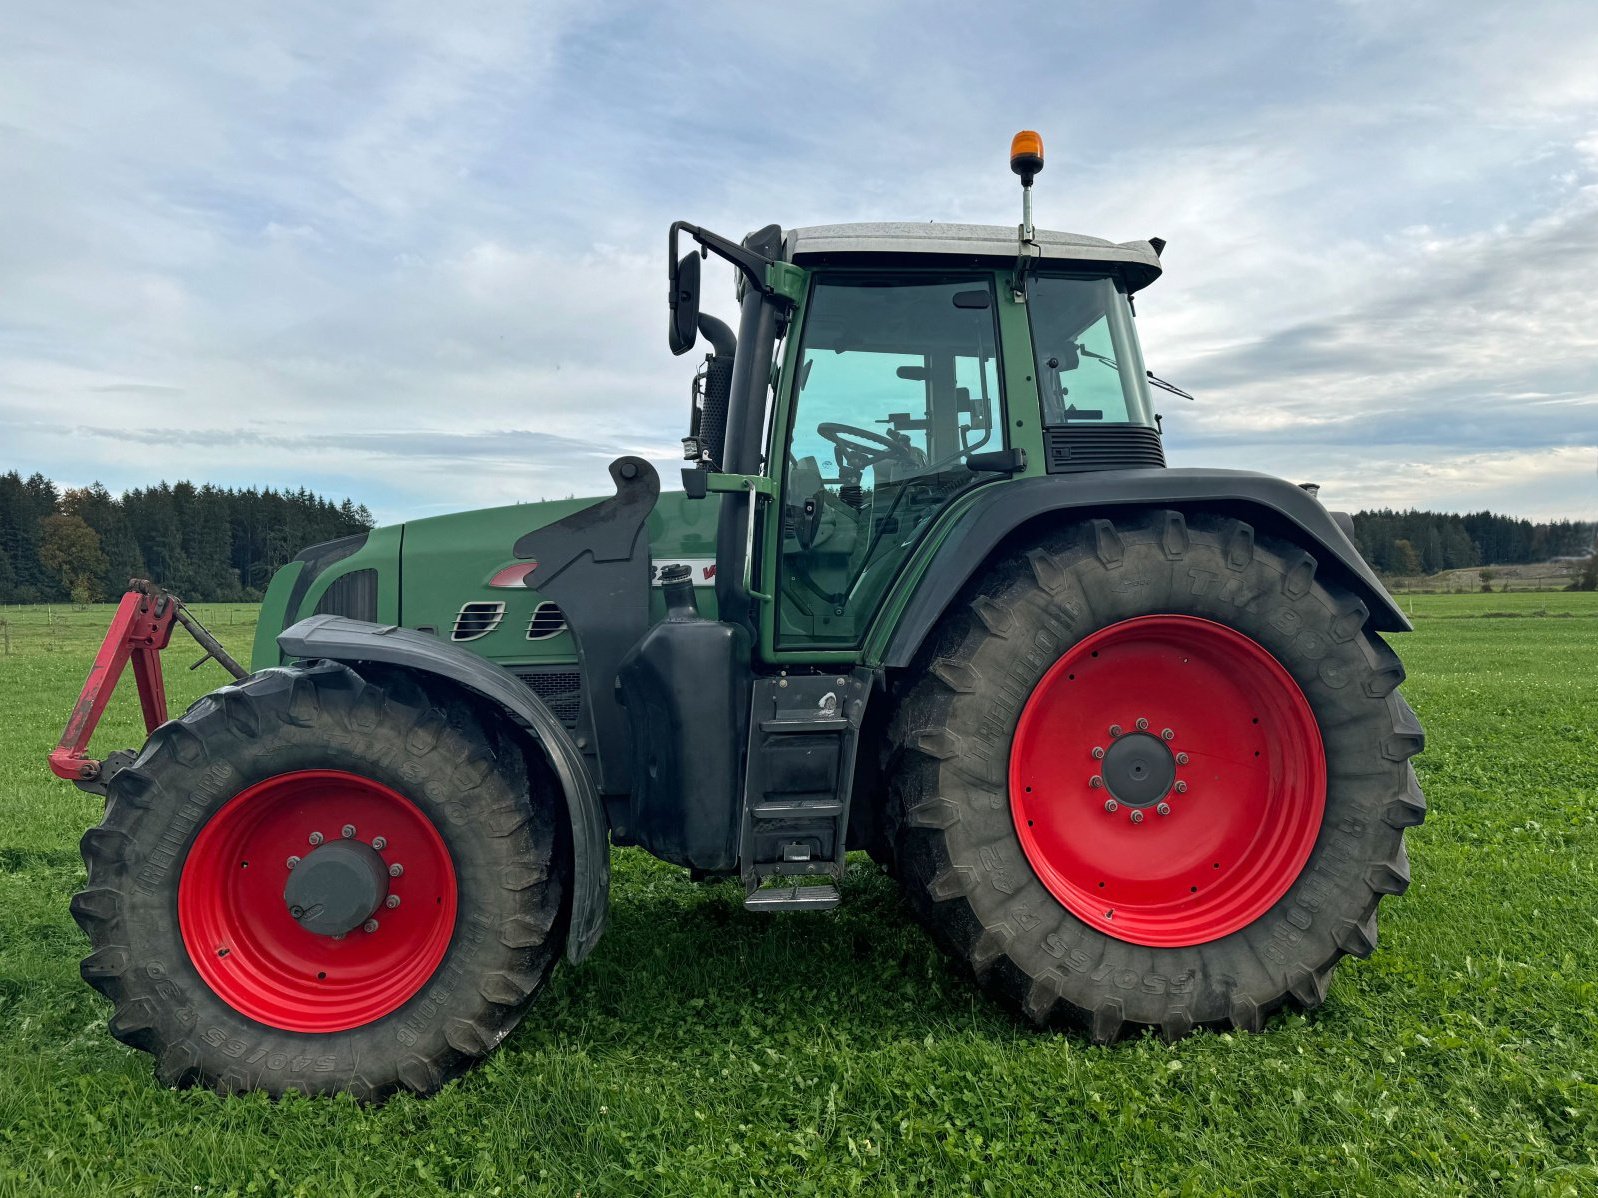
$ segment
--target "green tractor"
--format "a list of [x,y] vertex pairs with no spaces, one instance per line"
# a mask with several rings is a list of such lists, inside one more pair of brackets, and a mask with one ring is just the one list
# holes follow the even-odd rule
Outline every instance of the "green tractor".
[[[93,945],[82,975],[114,1004],[112,1035],[153,1055],[164,1083],[271,1092],[431,1093],[493,1050],[521,1020],[560,958],[586,958],[606,928],[610,844],[638,846],[703,878],[739,877],[751,912],[821,913],[843,901],[847,851],[863,850],[894,874],[916,916],[962,971],[1038,1027],[1070,1026],[1102,1043],[1151,1029],[1173,1040],[1198,1028],[1258,1030],[1275,1010],[1320,1006],[1340,958],[1374,951],[1378,902],[1408,885],[1403,835],[1426,811],[1411,765],[1424,733],[1397,689],[1405,671],[1381,636],[1410,626],[1351,542],[1352,525],[1304,488],[1260,473],[1166,468],[1132,298],[1161,274],[1159,239],[1121,243],[1034,229],[1029,205],[1042,142],[1023,133],[1011,152],[1025,200],[1021,227],[876,223],[758,231],[736,243],[684,222],[670,228],[670,347],[710,346],[695,379],[681,491],[662,492],[656,470],[636,456],[611,463],[612,495],[427,518],[308,548],[270,582],[249,672],[231,662],[174,597],[147,583],[128,593],[52,766],[107,799],[104,822],[82,840],[89,879],[71,909]],[[167,721],[158,656],[175,624],[188,625],[236,679]],[[132,661],[152,732],[144,747],[95,762],[83,750],[117,672]],[[700,259],[713,252],[738,274],[737,330],[699,310]]]

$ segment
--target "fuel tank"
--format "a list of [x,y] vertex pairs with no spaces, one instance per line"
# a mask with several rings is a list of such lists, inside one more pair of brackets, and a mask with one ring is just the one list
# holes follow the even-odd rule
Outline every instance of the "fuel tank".
[[623,661],[618,674],[619,695],[627,710],[632,758],[632,790],[622,825],[612,829],[617,843],[637,843],[664,860],[703,871],[728,871],[736,866],[742,748],[745,739],[750,649],[747,632],[736,626],[704,618],[698,609],[689,566],[672,565],[660,571],[666,610]]

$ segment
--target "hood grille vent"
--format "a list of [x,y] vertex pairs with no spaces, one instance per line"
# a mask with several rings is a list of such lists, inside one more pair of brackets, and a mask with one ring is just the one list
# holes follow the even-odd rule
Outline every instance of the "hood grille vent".
[[488,634],[498,627],[504,616],[505,606],[504,602],[469,602],[463,605],[456,617],[451,635],[452,641],[467,641],[477,639]]
[[526,633],[527,639],[531,641],[539,641],[549,639],[567,630],[567,622],[563,612],[554,602],[545,601],[538,604],[532,614]]
[[317,603],[314,614],[331,614],[371,622],[377,621],[378,575],[375,568],[365,568],[348,573],[334,579]]

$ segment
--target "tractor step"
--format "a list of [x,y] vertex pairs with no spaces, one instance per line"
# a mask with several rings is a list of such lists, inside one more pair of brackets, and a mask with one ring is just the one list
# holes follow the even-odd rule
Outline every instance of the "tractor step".
[[[845,673],[787,673],[754,681],[740,849],[741,874],[748,890],[747,907],[753,910],[794,911],[830,909],[840,901],[837,886],[844,872],[849,805],[859,729],[874,678],[870,670],[855,670]],[[808,884],[786,882],[790,878],[811,879]],[[784,879],[780,884],[764,887],[768,879]]]
[[841,896],[833,882],[806,885],[801,884],[761,887],[746,896],[744,906],[746,910],[771,913],[818,911],[828,910],[840,904]]
[[834,798],[820,799],[802,799],[786,801],[772,801],[756,803],[751,809],[751,813],[756,819],[767,820],[786,819],[831,818],[843,813],[846,804]]

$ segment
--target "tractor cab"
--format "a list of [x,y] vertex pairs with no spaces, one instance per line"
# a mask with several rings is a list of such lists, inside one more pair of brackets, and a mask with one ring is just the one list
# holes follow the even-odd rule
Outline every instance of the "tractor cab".
[[[702,314],[696,321],[717,335],[696,391],[685,484],[688,495],[728,489],[731,474],[755,496],[717,566],[729,612],[744,612],[768,661],[819,652],[860,653],[917,548],[944,513],[992,482],[1038,475],[1164,465],[1158,430],[1132,316],[1131,296],[1161,271],[1154,242],[1122,243],[1020,227],[885,223],[824,226],[752,234],[738,247],[692,226],[678,226],[743,269],[744,338]],[[673,258],[673,348],[685,353],[692,341],[674,332],[697,306],[697,260]],[[757,358],[749,371],[735,370],[743,353]],[[768,343],[760,314],[774,308]],[[729,379],[724,407],[715,383]]]
[[941,511],[981,484],[1047,469],[1049,439],[1064,449],[1079,426],[1138,445],[1154,424],[1130,310],[1128,283],[1112,268],[1065,258],[1082,240],[1044,232],[1034,239],[1042,253],[1017,287],[1014,259],[986,263],[970,249],[993,251],[1017,240],[1012,230],[959,226],[854,225],[795,230],[784,240],[788,255],[808,268],[809,285],[792,342],[770,460],[781,472],[782,541],[777,566],[776,648],[856,645],[908,554]]

